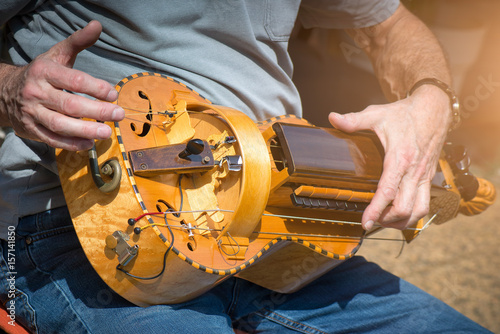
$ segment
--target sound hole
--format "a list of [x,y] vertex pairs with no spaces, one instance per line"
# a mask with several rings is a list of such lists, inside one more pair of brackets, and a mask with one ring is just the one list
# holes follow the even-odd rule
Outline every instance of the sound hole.
[[[169,203],[162,199],[158,199],[156,204],[156,208],[158,212],[162,212],[177,211]],[[173,216],[178,217],[181,215],[177,213],[178,214],[173,214]]]
[[[135,133],[140,137],[144,137],[150,132],[151,128],[151,123],[153,119],[152,106],[151,102],[149,98],[146,93],[142,91],[138,91],[138,96],[142,99],[143,99],[147,100],[149,105],[148,110],[148,112],[146,116],[147,122],[146,120],[143,124],[141,133]],[[130,126],[133,132],[136,132],[137,128],[137,126],[133,123],[131,123]]]

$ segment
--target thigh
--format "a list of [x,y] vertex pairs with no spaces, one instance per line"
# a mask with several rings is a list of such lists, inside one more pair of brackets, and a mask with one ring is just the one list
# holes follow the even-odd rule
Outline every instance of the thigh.
[[248,332],[271,333],[289,332],[318,333],[439,333],[447,332],[460,333],[487,333],[489,332],[437,299],[405,281],[383,270],[378,266],[360,257],[354,257],[297,292],[290,294],[279,294],[240,281],[239,308],[235,314],[235,326]]
[[[68,224],[60,224],[52,228],[30,233],[20,231],[15,244],[16,258],[15,296],[9,296],[8,292],[9,286],[5,284],[0,285],[0,295],[4,303],[9,303],[14,300],[17,320],[34,332],[43,333],[182,333],[233,333],[230,319],[225,313],[224,301],[216,295],[209,293],[188,303],[173,305],[160,305],[144,308],[133,305],[109,289],[92,268],[80,246],[70,220]],[[0,261],[0,274],[7,278],[8,272],[8,264],[5,258],[7,243],[3,241],[4,255]]]

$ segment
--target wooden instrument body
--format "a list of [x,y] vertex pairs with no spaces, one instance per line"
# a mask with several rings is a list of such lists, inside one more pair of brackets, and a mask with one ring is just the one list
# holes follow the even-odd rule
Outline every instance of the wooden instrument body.
[[[285,118],[257,124],[239,111],[214,105],[185,86],[171,79],[156,74],[144,73],[125,78],[117,87],[119,94],[117,103],[126,110],[126,119],[118,124],[109,124],[114,130],[111,139],[95,142],[99,167],[109,160],[117,161],[123,174],[118,187],[107,194],[98,189],[90,175],[88,152],[57,151],[58,168],[67,204],[80,242],[93,267],[104,281],[121,296],[140,306],[183,302],[200,295],[230,276],[235,275],[276,291],[293,292],[353,255],[360,246],[364,232],[359,224],[364,207],[375,190],[381,171],[383,153],[374,136],[366,134],[346,135],[334,130],[314,128],[298,118]],[[200,171],[177,173],[172,166],[197,162],[180,160],[176,156],[164,160],[167,172],[149,171],[147,164],[130,163],[131,152],[140,155],[142,149],[167,147],[187,142],[193,138],[200,138],[210,145],[213,157],[209,168],[200,161]],[[460,196],[437,185],[434,189],[434,198],[447,197],[446,203],[436,203],[434,213],[446,205],[450,210],[445,220],[455,216]],[[137,246],[137,254],[123,263],[122,270],[116,269],[121,255],[117,250],[116,241],[128,251]],[[302,195],[306,184],[309,190],[326,193],[319,197]],[[231,168],[228,157],[239,157],[242,165]],[[318,153],[315,147],[323,151],[313,160],[310,152]],[[409,241],[419,233],[411,232],[405,235]],[[153,214],[170,210],[182,213]],[[140,217],[132,227],[128,220]],[[290,199],[294,197],[304,205],[300,206]],[[279,122],[300,126],[273,125]],[[298,133],[310,134],[300,140]],[[141,228],[140,234],[134,234],[134,228]],[[329,151],[333,142],[335,152]]]

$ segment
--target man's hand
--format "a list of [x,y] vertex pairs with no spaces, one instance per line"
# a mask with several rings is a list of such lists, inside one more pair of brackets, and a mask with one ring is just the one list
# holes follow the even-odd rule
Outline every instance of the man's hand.
[[438,41],[429,29],[401,4],[389,18],[371,27],[351,29],[346,31],[369,57],[382,89],[388,101],[397,101],[387,105],[371,106],[359,113],[344,115],[332,114],[328,117],[333,126],[345,131],[372,130],[377,134],[385,150],[383,170],[375,195],[363,214],[362,221],[364,229],[370,229],[376,221],[383,226],[403,229],[416,222],[428,213],[429,207],[431,183],[448,129],[451,119],[450,101],[446,93],[436,86],[424,85],[417,88],[410,97],[404,98],[415,84],[425,78],[435,78],[448,84],[452,81],[446,59]]
[[[111,134],[110,127],[102,123],[82,120],[79,118],[88,118],[103,121],[118,121],[124,118],[124,109],[108,102],[116,100],[118,95],[113,86],[104,81],[72,68],[78,53],[94,44],[97,40],[102,30],[100,23],[96,21],[92,21],[85,27],[59,43],[24,67],[16,67],[12,66],[7,70],[3,68],[3,83],[0,87],[2,115],[2,125],[11,126],[19,136],[30,139],[44,142],[51,146],[74,151],[88,149],[92,147],[94,139],[107,139]],[[86,94],[102,101],[96,101],[70,92]]]
[[363,227],[368,230],[377,222],[382,226],[403,229],[416,222],[428,213],[429,207],[431,182],[434,175],[439,157],[451,118],[450,103],[447,95],[438,88],[430,85],[425,85],[420,87],[408,98],[386,105],[371,106],[360,112],[343,115],[331,113],[329,119],[333,126],[341,130],[348,132],[363,130],[372,130],[377,134],[385,150],[385,156],[382,175],[372,201],[363,214],[362,221]]

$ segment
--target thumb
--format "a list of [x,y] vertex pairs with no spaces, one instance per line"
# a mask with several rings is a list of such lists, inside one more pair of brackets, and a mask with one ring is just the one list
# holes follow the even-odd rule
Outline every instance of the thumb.
[[371,129],[371,127],[366,124],[363,120],[363,112],[354,113],[342,114],[331,112],[328,117],[330,123],[337,129],[345,132],[350,133],[357,131]]
[[70,36],[64,40],[54,45],[45,55],[57,62],[68,67],[72,67],[76,59],[76,57],[80,52],[96,43],[102,31],[102,25],[97,21],[93,20],[87,24],[87,26],[75,32]]

